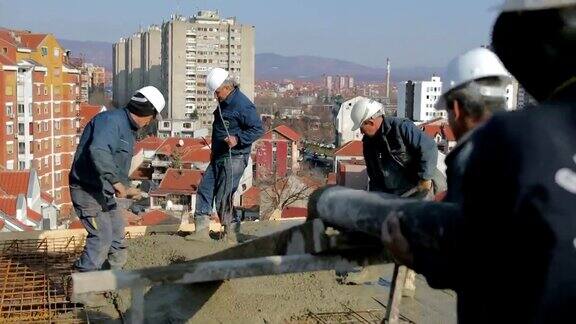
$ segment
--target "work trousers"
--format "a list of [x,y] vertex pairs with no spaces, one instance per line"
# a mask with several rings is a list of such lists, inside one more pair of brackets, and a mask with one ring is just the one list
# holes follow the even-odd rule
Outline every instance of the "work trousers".
[[119,210],[113,197],[106,197],[103,193],[86,191],[79,187],[71,186],[70,191],[74,208],[77,215],[88,233],[84,249],[79,259],[75,261],[74,266],[79,272],[92,271],[106,269],[120,269],[127,262],[127,249],[124,242],[125,224],[121,210]]

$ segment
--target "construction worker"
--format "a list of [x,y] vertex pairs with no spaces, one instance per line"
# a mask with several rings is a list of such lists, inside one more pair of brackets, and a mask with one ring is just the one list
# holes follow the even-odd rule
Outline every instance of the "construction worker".
[[213,93],[218,102],[218,107],[214,112],[214,121],[212,127],[212,152],[211,161],[204,174],[198,189],[194,217],[195,228],[196,234],[190,237],[195,239],[200,234],[208,232],[209,225],[214,203],[221,222],[224,226],[224,234],[228,230],[233,220],[233,196],[237,189],[242,175],[249,162],[252,144],[264,133],[261,121],[252,102],[240,91],[238,82],[227,71],[221,68],[214,68],[207,75],[206,84],[210,92]]
[[[470,141],[473,148],[468,157],[462,179],[461,216],[441,218],[436,227],[449,244],[441,244],[449,257],[452,270],[444,282],[445,287],[455,289],[458,294],[458,322],[574,323],[573,307],[576,303],[576,80],[576,65],[574,61],[576,50],[576,0],[507,0],[493,28],[492,46],[506,67],[522,85],[540,104],[534,107],[512,113],[494,115],[485,125],[474,133]],[[420,257],[402,237],[407,224],[400,225],[396,218],[388,218],[383,227],[383,237],[398,259],[417,263]],[[430,262],[437,262],[433,255],[423,255]],[[423,221],[427,215],[421,215]]]
[[445,74],[447,81],[442,93],[436,105],[436,109],[447,111],[449,125],[458,143],[446,157],[448,188],[444,201],[460,202],[461,188],[461,183],[466,161],[471,153],[472,147],[469,140],[476,128],[485,122],[496,112],[505,111],[507,104],[506,99],[507,87],[511,82],[511,76],[496,55],[487,48],[476,48],[457,57],[449,63]]
[[415,195],[432,192],[438,154],[437,144],[412,122],[406,119],[394,117],[385,117],[382,103],[364,98],[357,101],[354,105],[351,112],[351,118],[353,122],[352,131],[360,130],[363,135],[363,151],[369,179],[369,190],[401,196],[412,189],[416,188]]
[[71,169],[69,178],[71,198],[75,211],[88,233],[84,249],[80,257],[73,265],[79,271],[92,271],[108,268],[117,269],[122,267],[126,261],[127,253],[123,240],[125,227],[122,213],[117,207],[116,198],[140,198],[140,191],[129,186],[129,173],[135,141],[136,131],[149,124],[164,109],[165,101],[161,93],[153,85],[137,90],[125,108],[103,112],[95,116],[86,126],[80,139]]
[[[412,122],[406,119],[391,117],[385,117],[382,104],[373,100],[364,98],[357,101],[351,110],[351,118],[353,122],[353,131],[360,129],[363,135],[363,152],[369,178],[369,190],[400,196],[418,197],[423,198],[433,194],[433,178],[436,174],[436,168],[438,153],[437,144]],[[404,296],[413,297],[415,293],[415,272],[408,270],[403,292]],[[438,177],[439,182],[444,180]]]
[[[436,109],[447,110],[449,124],[458,142],[446,158],[448,187],[447,193],[443,202],[462,204],[462,180],[467,161],[473,149],[473,145],[470,140],[476,129],[485,122],[496,112],[506,111],[506,89],[511,81],[511,76],[496,55],[491,51],[485,48],[476,48],[457,57],[449,63],[445,74],[447,79],[446,86],[436,105]],[[385,225],[387,229],[383,233],[389,248],[400,262],[409,266],[425,276],[430,286],[434,288],[452,288],[451,280],[457,277],[453,272],[456,268],[452,263],[454,250],[433,248],[419,245],[417,241],[410,244],[399,229],[400,220],[394,215],[390,215],[386,220]],[[437,218],[428,217],[418,225],[423,227],[435,228],[435,223],[442,224]],[[389,229],[399,230],[391,237]],[[446,241],[442,246],[451,246]],[[452,220],[457,223],[462,220],[458,219]],[[438,229],[437,232],[445,232]]]

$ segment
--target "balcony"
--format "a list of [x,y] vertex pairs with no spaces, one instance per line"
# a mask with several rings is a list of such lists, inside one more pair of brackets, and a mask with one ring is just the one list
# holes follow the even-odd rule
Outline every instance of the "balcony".
[[154,167],[163,167],[165,168],[170,167],[171,163],[171,161],[167,160],[161,160],[157,158],[156,158],[151,161],[151,165]]

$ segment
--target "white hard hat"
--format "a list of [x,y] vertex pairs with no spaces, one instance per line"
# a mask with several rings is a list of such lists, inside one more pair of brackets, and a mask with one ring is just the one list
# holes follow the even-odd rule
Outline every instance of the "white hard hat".
[[[475,48],[453,59],[448,65],[446,73],[446,81],[444,85],[442,94],[436,105],[436,109],[444,109],[446,104],[445,99],[446,94],[454,89],[474,80],[490,77],[499,77],[507,79],[511,79],[510,73],[506,69],[496,54],[486,48]],[[491,95],[487,91],[485,95]]]
[[502,12],[521,11],[525,11],[542,10],[558,8],[576,5],[576,0],[506,0],[501,9]]
[[352,131],[356,131],[361,127],[363,122],[375,116],[380,113],[381,115],[383,112],[383,105],[377,101],[365,98],[364,98],[357,101],[354,105],[351,112],[351,117],[353,124]]
[[[158,114],[164,109],[165,105],[165,100],[162,94],[156,87],[152,86],[146,86],[136,91],[136,93],[139,93],[145,97],[154,107]],[[132,97],[131,101],[132,100],[137,100],[138,102],[138,97]]]
[[221,68],[215,68],[211,69],[207,76],[206,80],[206,84],[210,92],[213,93],[221,86],[228,77],[229,76],[229,72]]

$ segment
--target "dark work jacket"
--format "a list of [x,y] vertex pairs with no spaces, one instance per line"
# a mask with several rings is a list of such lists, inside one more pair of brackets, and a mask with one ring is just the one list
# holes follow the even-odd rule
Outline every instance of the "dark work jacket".
[[[219,103],[222,116],[218,108],[214,112],[214,120],[212,128],[212,159],[215,160],[229,155],[228,144],[223,140],[227,137],[226,128],[231,136],[236,136],[238,140],[238,144],[230,150],[232,155],[241,155],[250,154],[252,143],[264,134],[262,123],[256,111],[254,104],[237,88],[224,101]],[[226,126],[222,122],[222,117]]]
[[129,181],[128,175],[132,158],[136,132],[139,128],[126,108],[98,113],[85,128],[80,139],[71,169],[69,178],[71,186],[78,186],[89,192],[103,192],[107,197],[114,194],[113,184],[119,182],[128,185]]
[[373,137],[363,136],[363,150],[369,178],[369,190],[398,195],[402,194],[416,186],[420,180],[431,180],[434,176],[436,168],[438,152],[436,143],[412,122],[407,119],[392,117],[385,117],[380,129]]
[[575,321],[574,308],[576,304],[576,185],[576,87],[572,86],[538,106],[519,111],[494,115],[486,124],[475,132],[471,140],[473,147],[462,178],[461,217],[445,218],[437,224],[442,229],[444,240],[453,243],[452,271],[445,281],[437,280],[434,285],[454,289],[458,295],[458,318],[460,323],[570,323]]

